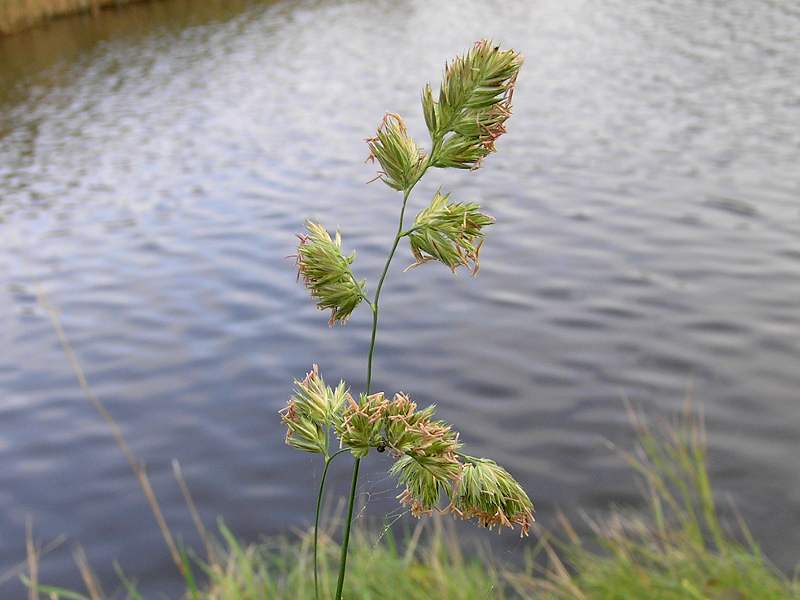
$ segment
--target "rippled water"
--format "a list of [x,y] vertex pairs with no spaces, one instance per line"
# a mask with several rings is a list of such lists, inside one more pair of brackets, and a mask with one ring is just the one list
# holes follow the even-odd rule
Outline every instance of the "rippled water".
[[[437,402],[475,453],[493,456],[517,474],[536,499],[540,521],[551,523],[554,507],[600,509],[612,502],[635,505],[636,491],[626,471],[601,442],[631,443],[621,398],[628,397],[654,414],[671,414],[689,394],[706,408],[713,478],[724,500],[729,494],[773,558],[786,568],[800,561],[800,171],[799,11],[794,3],[764,0],[721,2],[536,1],[434,3],[421,1],[192,2],[178,0],[105,13],[96,21],[74,17],[0,42],[0,575],[24,556],[24,520],[30,513],[43,540],[62,534],[86,546],[95,568],[113,583],[112,557],[152,590],[170,590],[176,579],[142,495],[103,423],[83,398],[35,294],[42,288],[57,307],[89,378],[148,467],[169,521],[186,541],[196,540],[169,463],[179,458],[204,517],[222,516],[246,540],[304,525],[310,519],[319,464],[284,446],[276,411],[285,403],[291,380],[319,361],[325,375],[362,387],[370,320],[363,310],[343,329],[330,329],[296,281],[289,256],[306,215],[343,230],[346,248],[358,248],[357,272],[375,281],[394,229],[400,197],[371,179],[364,142],[386,109],[408,115],[414,135],[424,138],[418,96],[423,81],[438,80],[443,61],[482,36],[491,36],[527,55],[509,133],[479,173],[430,173],[412,202],[416,210],[442,184],[459,199],[480,201],[497,219],[484,248],[482,273],[475,281],[432,265],[403,274],[404,250],[387,284],[376,365],[378,388],[409,391],[420,403]],[[395,509],[395,488],[378,459],[366,464],[367,513]],[[76,583],[77,575],[66,546],[43,562],[47,581]],[[342,461],[332,493],[345,491],[348,467]],[[521,543],[506,536],[510,552]]]

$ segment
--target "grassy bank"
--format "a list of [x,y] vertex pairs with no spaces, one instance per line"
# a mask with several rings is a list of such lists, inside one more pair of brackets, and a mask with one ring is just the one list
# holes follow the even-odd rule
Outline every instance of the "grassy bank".
[[[398,544],[390,533],[360,531],[351,545],[351,572],[345,597],[352,600],[500,599],[697,600],[800,599],[800,585],[775,569],[763,555],[740,518],[724,524],[718,514],[707,472],[703,428],[696,418],[687,414],[679,422],[652,429],[634,414],[639,446],[633,451],[620,453],[638,476],[649,511],[631,516],[614,510],[590,523],[595,535],[581,540],[563,516],[549,514],[541,517],[548,525],[558,523],[555,534],[537,530],[525,554],[499,562],[484,552],[467,553],[445,517],[419,522],[413,534]],[[208,542],[201,556],[183,552],[187,600],[310,600],[314,597],[311,535],[272,541],[259,546],[242,547],[223,526],[219,542]],[[338,546],[329,536],[322,535],[322,598],[330,598],[335,585]],[[50,598],[69,600],[102,600],[106,597],[87,572],[87,594],[44,587],[38,588]],[[123,579],[121,586],[132,600],[143,600],[132,582]]]
[[[785,576],[765,558],[743,520],[735,514],[725,522],[720,518],[708,472],[703,419],[687,406],[680,418],[652,427],[639,412],[629,411],[637,442],[635,449],[617,451],[636,475],[647,511],[629,515],[613,508],[589,521],[594,535],[581,539],[563,514],[538,515],[547,529],[534,529],[533,537],[522,555],[499,560],[484,552],[464,554],[464,547],[452,529],[445,526],[445,516],[420,521],[411,536],[397,544],[389,530],[371,533],[359,528],[350,548],[350,574],[344,591],[346,600],[522,600],[800,600],[800,580]],[[131,465],[175,563],[186,584],[182,600],[312,600],[314,591],[312,534],[243,547],[224,526],[213,540],[201,519],[176,462],[175,475],[204,545],[196,550],[179,547],[164,518],[146,471],[135,457],[110,413],[92,391],[56,313],[44,295],[38,301],[48,313],[85,396],[107,423],[119,447]],[[30,592],[30,600],[39,600],[41,593],[51,600],[103,600],[122,597],[144,600],[136,585],[121,572],[117,591],[107,596],[81,551],[75,557],[86,587],[86,593],[39,585],[39,559],[45,550],[36,546],[29,531],[27,571],[22,577]],[[322,531],[320,560],[321,598],[332,598],[339,550],[336,542]]]
[[85,13],[97,13],[104,7],[130,3],[139,0],[0,0],[0,34],[7,34],[16,32],[32,26],[51,18],[72,14]]

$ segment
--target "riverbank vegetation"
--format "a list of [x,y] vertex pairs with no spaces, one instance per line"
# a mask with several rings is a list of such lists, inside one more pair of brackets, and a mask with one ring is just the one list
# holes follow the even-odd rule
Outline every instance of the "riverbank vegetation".
[[0,34],[9,34],[25,29],[52,18],[73,14],[86,13],[96,14],[104,7],[130,3],[138,0],[0,0]]
[[[741,518],[735,515],[724,521],[719,516],[708,474],[703,422],[688,410],[678,421],[651,426],[639,414],[631,413],[638,440],[635,450],[618,452],[636,474],[648,511],[631,513],[613,509],[591,518],[592,536],[580,538],[564,515],[546,515],[541,519],[553,530],[534,529],[536,540],[519,556],[504,555],[502,562],[485,550],[465,550],[454,529],[441,519],[418,521],[413,533],[397,541],[389,528],[357,532],[351,542],[348,578],[344,597],[353,600],[475,600],[482,599],[600,600],[633,599],[664,600],[800,600],[800,582],[781,573],[765,558]],[[309,600],[314,598],[313,565],[313,533],[269,541],[260,545],[242,546],[223,525],[218,541],[211,541],[203,526],[200,532],[208,542],[201,551],[181,549],[187,600]],[[87,592],[78,592],[43,586],[35,586],[44,596],[57,600],[100,600],[123,597],[145,600],[136,590],[136,583],[122,575],[117,593],[105,595],[97,578],[82,564]],[[337,583],[339,545],[324,531],[320,537],[320,596],[331,598]],[[28,558],[35,574],[36,555]]]
[[[612,508],[604,514],[590,517],[592,536],[579,537],[566,517],[557,513],[540,516],[546,527],[534,526],[532,543],[521,555],[504,556],[502,562],[486,551],[467,551],[452,528],[437,519],[419,521],[412,534],[396,542],[391,529],[357,530],[351,545],[350,576],[344,589],[347,600],[426,600],[431,598],[502,600],[623,600],[634,599],[671,600],[800,600],[800,581],[777,570],[762,553],[743,520],[735,513],[725,521],[720,517],[708,471],[705,430],[702,418],[687,405],[680,418],[651,425],[638,411],[628,410],[638,440],[634,449],[616,451],[628,463],[639,484],[645,511],[629,512]],[[109,426],[119,448],[131,464],[186,587],[181,600],[309,600],[314,597],[314,529],[300,536],[244,546],[221,524],[216,540],[210,535],[197,510],[177,463],[174,473],[203,542],[201,550],[179,546],[162,513],[147,474],[127,444],[118,425],[92,389],[56,312],[42,293],[39,302],[50,317],[58,338],[85,396]],[[41,585],[38,577],[40,556],[48,549],[37,546],[29,534],[26,573],[21,577],[30,590],[30,600],[39,600],[40,594],[52,600],[104,600],[122,597],[145,600],[134,582],[119,569],[120,581],[115,592],[107,596],[82,552],[76,553],[77,565],[85,581],[85,593]],[[322,597],[331,598],[337,582],[340,548],[330,535],[336,524],[319,533],[319,585]]]
[[[416,534],[401,548],[392,537],[358,536],[351,560],[352,577],[347,598],[387,600],[445,598],[457,600],[534,598],[546,600],[567,599],[590,599],[719,600],[800,598],[800,588],[770,565],[740,520],[733,529],[726,529],[718,516],[708,478],[702,429],[697,419],[689,415],[682,423],[653,431],[636,416],[640,444],[636,451],[621,453],[638,475],[649,510],[646,514],[633,515],[615,511],[592,521],[593,537],[581,540],[565,517],[550,515],[547,523],[561,522],[556,534],[538,531],[539,543],[521,557],[504,557],[503,565],[486,554],[465,555],[454,531],[435,521],[420,544]],[[216,600],[239,598],[313,598],[313,590],[306,573],[312,561],[309,542],[302,539],[277,551],[268,547],[241,549],[230,538],[226,562],[211,566],[211,587],[198,597]],[[327,597],[334,578],[336,547],[326,536],[322,576],[323,597]]]

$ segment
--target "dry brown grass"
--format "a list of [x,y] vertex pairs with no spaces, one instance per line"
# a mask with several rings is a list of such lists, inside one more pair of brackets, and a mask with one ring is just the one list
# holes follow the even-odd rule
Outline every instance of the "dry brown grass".
[[[107,424],[112,435],[117,445],[127,460],[133,472],[136,476],[170,553],[179,571],[183,574],[183,561],[171,531],[166,522],[144,466],[137,458],[128,444],[118,424],[102,402],[96,395],[89,384],[81,364],[64,330],[57,310],[51,305],[47,296],[44,291],[38,289],[37,293],[39,304],[47,314],[73,372],[85,397]],[[176,475],[180,475],[180,471],[176,468]]]
[[138,0],[0,0],[0,34],[7,34],[16,32],[32,26],[51,18],[72,14],[83,13],[90,13],[97,15],[104,6],[116,5]]

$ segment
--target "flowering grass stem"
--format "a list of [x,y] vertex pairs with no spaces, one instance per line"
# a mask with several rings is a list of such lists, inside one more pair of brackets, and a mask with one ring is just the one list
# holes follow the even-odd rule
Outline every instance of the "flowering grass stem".
[[[322,455],[325,465],[317,499],[314,541],[315,596],[319,600],[318,528],[325,481],[332,456],[328,456],[331,430],[355,457],[341,549],[335,600],[342,598],[361,459],[372,449],[389,452],[396,462],[390,471],[406,489],[397,497],[417,518],[442,509],[486,527],[518,525],[524,536],[533,520],[533,505],[525,492],[507,471],[489,459],[471,459],[462,464],[454,452],[461,445],[457,431],[443,421],[433,419],[435,405],[419,410],[404,391],[388,396],[383,392],[371,393],[381,294],[401,239],[407,237],[416,266],[437,261],[454,272],[462,265],[477,275],[485,227],[495,223],[475,202],[450,201],[449,194],[437,191],[429,205],[418,213],[411,228],[403,229],[411,191],[431,167],[477,169],[485,157],[495,150],[495,140],[505,132],[505,122],[511,114],[511,100],[522,57],[513,50],[502,50],[487,40],[478,41],[468,52],[447,64],[437,100],[428,84],[423,91],[422,106],[431,141],[430,153],[424,152],[411,137],[402,116],[388,112],[379,125],[375,136],[367,139],[371,160],[382,167],[376,178],[403,195],[396,232],[371,302],[366,297],[366,281],[357,279],[351,267],[357,254],[344,252],[340,232],[331,233],[319,223],[306,221],[307,233],[300,235],[296,259],[299,274],[319,309],[331,311],[330,324],[344,324],[362,300],[372,311],[365,391],[353,397],[343,380],[334,388],[327,386],[315,364],[304,380],[295,380],[295,391],[280,416],[287,427],[286,442],[297,449]],[[437,507],[443,495],[451,500],[445,509]]]

